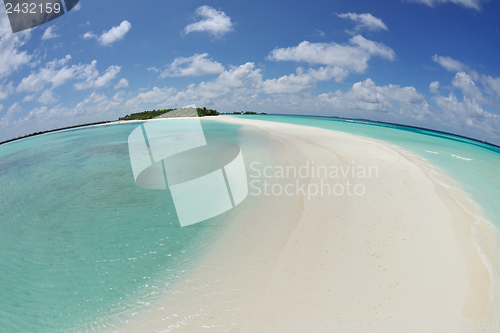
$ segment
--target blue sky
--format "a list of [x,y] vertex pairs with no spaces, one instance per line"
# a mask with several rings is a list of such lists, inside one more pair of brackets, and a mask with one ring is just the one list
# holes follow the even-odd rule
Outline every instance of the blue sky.
[[0,140],[58,127],[117,118],[133,112],[193,105],[214,108],[222,112],[249,110],[260,112],[323,115],[381,120],[447,131],[500,144],[500,65],[498,60],[500,49],[500,5],[498,1],[476,0],[390,0],[310,1],[147,1],[81,1],[77,8],[55,20],[30,30],[12,34],[5,10],[0,5]]

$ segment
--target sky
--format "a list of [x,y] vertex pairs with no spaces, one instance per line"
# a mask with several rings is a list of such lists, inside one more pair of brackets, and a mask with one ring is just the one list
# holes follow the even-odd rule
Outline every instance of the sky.
[[213,108],[221,112],[248,111],[274,113],[333,116],[379,120],[440,130],[500,144],[500,2],[493,0],[438,0],[260,1],[219,1],[159,0],[142,1],[118,0],[97,1],[81,0],[76,8],[55,20],[31,29],[13,34],[4,6],[0,4],[0,141],[39,131],[85,123],[116,119],[133,112],[190,106]]

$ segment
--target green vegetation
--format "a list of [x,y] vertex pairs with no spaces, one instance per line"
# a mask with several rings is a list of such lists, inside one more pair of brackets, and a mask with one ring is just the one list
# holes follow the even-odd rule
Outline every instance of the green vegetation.
[[[145,111],[137,113],[133,113],[124,117],[119,118],[118,120],[146,120],[156,118],[162,118],[179,117],[182,113],[178,111],[183,109],[163,109],[161,110]],[[193,113],[197,111],[198,117],[210,116],[214,116],[219,115],[219,112],[216,110],[204,108],[196,108],[196,111],[192,107]],[[165,114],[170,112],[172,112],[171,114],[167,115]],[[188,116],[193,116],[196,114],[190,115]]]
[[202,117],[205,116],[214,116],[219,115],[219,112],[217,110],[209,109],[208,109],[205,107],[201,108],[197,108],[198,116]]
[[124,117],[119,118],[119,120],[146,120],[155,118],[167,112],[172,111],[175,109],[165,109],[161,110],[145,111],[137,113],[133,113]]

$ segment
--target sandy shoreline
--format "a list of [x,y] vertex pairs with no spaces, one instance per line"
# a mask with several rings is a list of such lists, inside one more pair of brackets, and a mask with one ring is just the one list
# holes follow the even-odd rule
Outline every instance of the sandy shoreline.
[[[148,312],[139,314],[123,327],[114,327],[118,332],[171,332],[206,331],[247,332],[338,331],[337,324],[351,321],[351,330],[362,332],[376,331],[382,328],[407,332],[409,324],[416,331],[449,332],[463,331],[452,324],[465,318],[487,319],[491,302],[490,293],[491,278],[471,239],[471,225],[476,220],[453,199],[444,187],[433,181],[409,155],[388,145],[352,135],[326,130],[286,124],[231,117],[217,117],[217,121],[256,126],[267,133],[269,146],[274,140],[275,154],[298,165],[314,162],[316,166],[359,167],[377,166],[377,177],[361,177],[348,171],[341,180],[362,185],[365,190],[362,195],[327,195],[280,197],[281,207],[263,208],[254,224],[246,228],[241,238],[224,241],[213,249],[217,258],[207,256],[206,266],[218,265],[219,269],[202,276],[192,277],[186,282],[182,296],[168,295]],[[313,188],[325,188],[322,177],[308,177],[304,181]],[[204,294],[203,285],[210,286],[210,293]],[[202,315],[190,316],[194,312],[199,313],[203,303]],[[179,324],[179,318],[185,318],[185,324]],[[253,156],[245,156],[248,164]]]

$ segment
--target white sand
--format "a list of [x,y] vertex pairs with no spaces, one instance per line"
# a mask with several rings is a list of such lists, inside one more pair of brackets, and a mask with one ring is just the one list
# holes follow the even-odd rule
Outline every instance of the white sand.
[[[182,295],[169,294],[149,311],[138,315],[123,327],[115,328],[121,332],[200,332],[205,331],[256,332],[333,331],[378,332],[387,331],[390,323],[392,331],[443,332],[463,332],[455,324],[465,323],[461,318],[486,319],[489,311],[491,279],[472,242],[470,227],[474,220],[449,194],[446,189],[432,180],[421,166],[408,154],[390,145],[344,133],[293,125],[229,117],[217,117],[217,121],[257,126],[271,134],[279,143],[276,152],[301,163],[314,161],[316,166],[378,166],[378,177],[360,179],[349,174],[340,180],[364,185],[366,193],[360,196],[315,195],[309,198],[286,197],[282,207],[256,212],[255,228],[249,227],[241,238],[223,241],[212,250],[219,255],[207,257],[206,266],[218,265],[219,270],[209,270],[206,276],[198,274],[186,280]],[[309,178],[308,183],[321,185],[321,178]],[[346,330],[347,321],[356,326]],[[288,224],[279,223],[281,218],[289,220]],[[263,245],[255,248],[256,239]],[[477,323],[471,326],[477,332]]]

